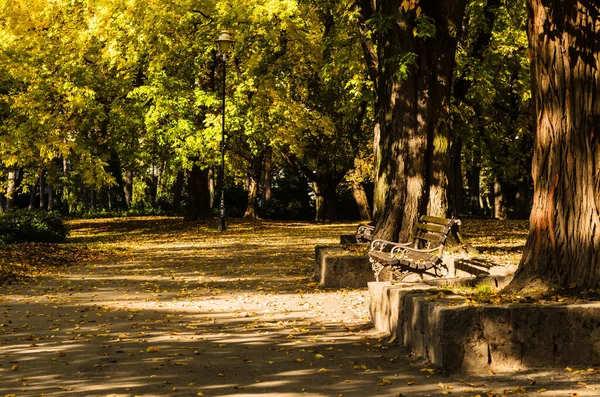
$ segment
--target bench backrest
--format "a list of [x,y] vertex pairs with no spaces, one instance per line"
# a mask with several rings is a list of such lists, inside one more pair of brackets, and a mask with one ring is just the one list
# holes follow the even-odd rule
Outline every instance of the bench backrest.
[[439,247],[442,248],[445,244],[447,238],[456,220],[430,216],[421,216],[417,223],[414,235],[414,248],[427,249]]

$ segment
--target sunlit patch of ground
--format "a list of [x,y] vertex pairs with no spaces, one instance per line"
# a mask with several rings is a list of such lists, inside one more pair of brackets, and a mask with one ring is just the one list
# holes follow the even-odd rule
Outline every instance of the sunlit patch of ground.
[[[442,396],[447,395],[486,396],[545,390],[542,395],[563,396],[576,390],[582,397],[596,395],[597,372],[579,368],[569,371],[530,372],[479,377],[446,377],[413,358],[409,351],[372,332],[369,323],[367,289],[322,290],[312,280],[315,245],[337,243],[340,234],[355,229],[354,223],[324,225],[305,222],[252,222],[229,220],[227,232],[218,234],[215,223],[189,223],[180,218],[153,217],[70,221],[71,235],[69,249],[85,248],[89,255],[64,266],[55,266],[27,282],[17,282],[0,286],[0,396],[266,396]],[[462,231],[483,254],[502,256],[520,243],[516,242],[522,231],[515,225],[513,238],[507,236],[509,229],[478,221],[466,221]]]
[[473,245],[481,254],[484,257],[495,263],[510,265],[518,265],[520,261],[523,250],[529,231],[529,221],[517,220],[463,219],[461,229],[462,233],[469,243]]

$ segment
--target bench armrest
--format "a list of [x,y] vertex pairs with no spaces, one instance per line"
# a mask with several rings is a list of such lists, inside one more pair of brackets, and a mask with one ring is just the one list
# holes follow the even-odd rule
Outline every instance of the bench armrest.
[[397,245],[397,246],[392,248],[391,254],[394,255],[396,252],[401,251],[407,251],[421,253],[430,253],[435,252],[440,250],[443,246],[439,246],[434,248],[428,249],[419,249],[406,246],[401,246]]
[[388,247],[390,251],[397,247],[407,247],[413,243],[399,243],[381,239],[377,239],[372,241],[370,247],[370,251],[385,251]]

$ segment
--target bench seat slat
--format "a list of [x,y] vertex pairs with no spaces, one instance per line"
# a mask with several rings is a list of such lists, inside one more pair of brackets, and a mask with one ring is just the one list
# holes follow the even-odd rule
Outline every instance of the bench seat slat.
[[444,234],[448,232],[448,227],[444,225],[433,224],[419,223],[418,223],[416,227],[417,231],[433,232],[438,233],[444,233]]
[[453,219],[449,219],[431,216],[424,215],[418,219],[422,222],[432,223],[442,225],[449,227],[455,222]]

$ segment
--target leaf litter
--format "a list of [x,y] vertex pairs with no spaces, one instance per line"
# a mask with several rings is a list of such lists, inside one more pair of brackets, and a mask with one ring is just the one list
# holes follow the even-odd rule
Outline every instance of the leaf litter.
[[552,375],[554,379],[538,377],[536,385],[520,386],[516,380],[503,380],[494,374],[484,379],[462,380],[441,375],[391,340],[375,334],[368,328],[368,295],[364,289],[320,290],[311,279],[314,245],[335,243],[340,234],[355,227],[349,224],[320,225],[308,223],[260,222],[233,221],[225,234],[218,234],[212,224],[183,222],[180,218],[151,218],[71,221],[71,243],[58,246],[16,246],[6,255],[25,270],[2,287],[0,333],[0,395],[41,393],[60,396],[66,390],[77,395],[93,395],[92,390],[125,395],[234,395],[240,393],[275,393],[279,395],[325,395],[363,396],[367,389],[371,395],[499,395],[524,392],[549,394],[566,388],[556,386],[565,381],[582,396],[597,384],[596,369],[564,371],[568,376]]

